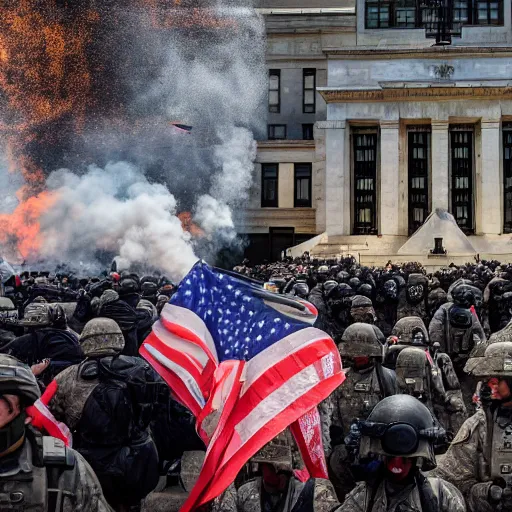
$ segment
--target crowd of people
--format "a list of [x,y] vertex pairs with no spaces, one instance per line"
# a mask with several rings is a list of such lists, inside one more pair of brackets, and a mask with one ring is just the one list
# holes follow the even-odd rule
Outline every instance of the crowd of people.
[[[359,266],[354,259],[318,260],[305,256],[252,267],[247,260],[233,270],[246,277],[260,281],[267,289],[309,301],[319,313],[315,325],[329,334],[338,346],[347,379],[318,407],[329,480],[304,477],[303,463],[289,430],[272,441],[252,458],[230,488],[208,506],[208,510],[234,512],[403,512],[512,510],[512,267],[495,261],[482,261],[429,273],[416,263],[372,268]],[[0,302],[0,510],[49,510],[137,510],[162,477],[179,482],[179,462],[185,451],[206,449],[195,431],[195,419],[189,411],[174,400],[170,389],[137,351],[176,288],[166,277],[151,275],[141,276],[127,271],[80,279],[69,273],[23,273],[4,281]],[[30,408],[41,396],[64,432],[71,432],[73,449],[66,440],[43,436],[31,418]]]

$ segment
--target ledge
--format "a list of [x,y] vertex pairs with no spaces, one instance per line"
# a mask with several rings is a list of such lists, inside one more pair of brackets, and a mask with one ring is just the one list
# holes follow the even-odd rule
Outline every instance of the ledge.
[[315,140],[289,140],[285,139],[283,140],[265,140],[257,142],[257,149],[274,149],[278,150],[287,149],[300,149],[315,150]]
[[327,103],[370,102],[420,101],[456,100],[479,99],[512,99],[512,86],[490,87],[451,87],[432,85],[422,87],[406,88],[377,88],[355,89],[329,88],[319,88],[317,89]]

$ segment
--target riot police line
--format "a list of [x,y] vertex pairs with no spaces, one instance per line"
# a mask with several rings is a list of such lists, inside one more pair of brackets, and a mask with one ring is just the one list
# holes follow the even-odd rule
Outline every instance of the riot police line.
[[[371,268],[360,267],[354,260],[321,261],[304,258],[251,267],[246,261],[234,270],[266,282],[269,288],[308,299],[318,310],[317,326],[329,333],[338,345],[346,372],[346,380],[319,408],[322,421],[322,437],[330,480],[304,478],[300,456],[286,431],[254,456],[232,486],[206,508],[213,510],[253,512],[348,511],[512,510],[512,339],[508,335],[512,311],[512,268],[495,262],[480,262],[428,274],[417,264]],[[166,277],[125,273],[78,279],[71,274],[27,273],[4,283],[4,296],[0,298],[0,433],[0,510],[147,510],[148,496],[159,483],[180,486],[180,461],[185,451],[203,450],[191,413],[174,401],[167,386],[136,352],[175,287]],[[27,421],[27,410],[52,384],[56,387],[47,406],[57,421],[67,425],[73,436],[73,448],[43,435]]]

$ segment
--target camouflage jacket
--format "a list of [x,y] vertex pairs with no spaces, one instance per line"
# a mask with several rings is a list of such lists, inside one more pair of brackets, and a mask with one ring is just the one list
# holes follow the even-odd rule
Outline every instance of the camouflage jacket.
[[475,512],[491,512],[495,507],[491,506],[487,500],[488,492],[492,484],[490,472],[489,447],[490,437],[488,437],[487,417],[485,409],[479,409],[475,414],[465,421],[446,453],[432,473],[450,482],[458,488],[466,498],[469,510]]
[[[372,499],[373,488],[365,482],[362,482],[346,496],[344,503],[335,512],[422,512],[422,508],[419,490],[416,486],[412,484],[399,493],[390,498],[386,492],[385,483],[380,484],[375,494],[371,511],[368,508]],[[428,478],[431,487],[435,498],[437,499],[437,508],[432,509],[441,512],[465,512],[466,508],[461,493],[451,484],[438,478]]]
[[86,402],[89,397],[99,383],[99,379],[85,380],[78,376],[80,365],[74,365],[67,368],[54,378],[59,388],[48,406],[57,420],[65,422],[71,431],[75,430],[79,422]]
[[[15,460],[0,461],[0,510],[11,510],[15,511],[30,510],[45,512],[56,512],[55,508],[49,505],[61,501],[59,512],[113,512],[103,495],[101,486],[95,474],[87,462],[78,452],[68,449],[68,453],[74,457],[74,466],[57,468],[54,461],[47,470],[46,462],[35,464],[34,447],[27,439],[19,452]],[[50,471],[58,470],[58,478],[49,479]],[[12,500],[19,496],[21,497],[21,504]],[[49,499],[50,491],[55,497],[54,501]],[[57,444],[62,442],[54,440]]]
[[[231,512],[263,512],[261,500],[261,478],[256,478],[241,486],[236,493],[236,497],[233,493],[234,488],[228,489],[223,497],[221,506],[214,507],[214,511]],[[309,503],[302,510],[309,510],[315,512],[330,512],[336,509],[339,504],[337,500],[332,486],[329,480],[317,479],[314,481],[313,504]],[[300,496],[306,484],[305,484],[294,478],[290,480],[286,497],[282,507],[277,512],[291,512],[298,502]]]

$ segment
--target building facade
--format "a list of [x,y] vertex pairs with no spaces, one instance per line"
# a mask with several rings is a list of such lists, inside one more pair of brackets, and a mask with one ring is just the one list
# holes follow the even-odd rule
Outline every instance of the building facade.
[[[267,15],[269,86],[269,140],[259,143],[257,176],[244,232],[265,235],[269,247],[264,249],[262,236],[260,252],[276,259],[283,245],[293,246],[314,235],[319,235],[310,242],[302,244],[295,253],[308,249],[321,257],[356,252],[363,263],[381,264],[389,259],[401,260],[400,248],[436,208],[449,211],[478,254],[505,258],[512,253],[512,244],[508,235],[512,230],[512,4],[506,0],[446,0],[444,12],[417,0],[356,0],[355,13],[336,14],[315,33],[314,18]],[[282,237],[272,251],[272,234]],[[317,91],[314,100],[309,92],[313,85]],[[308,139],[314,116],[313,140]]]
[[356,42],[355,0],[262,0],[259,11],[265,16],[267,31],[267,62],[268,82],[267,139],[259,141],[254,184],[247,209],[239,218],[237,227],[239,232],[246,235],[250,243],[245,254],[253,261],[279,258],[283,250],[325,231],[325,209],[324,205],[325,163],[322,141],[315,140],[315,126],[318,121],[326,121],[328,107],[317,89],[327,86],[327,48],[353,46]]

